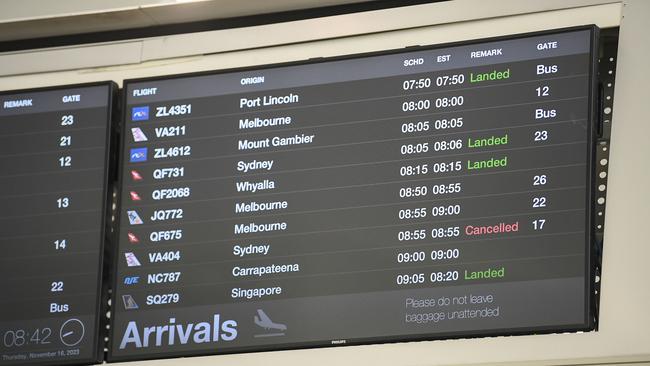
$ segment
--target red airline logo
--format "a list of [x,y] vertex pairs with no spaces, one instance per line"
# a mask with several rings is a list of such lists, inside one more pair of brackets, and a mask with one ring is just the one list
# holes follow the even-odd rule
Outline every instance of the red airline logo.
[[135,244],[140,242],[138,237],[134,234],[130,232],[126,235],[128,235],[128,238],[129,242]]
[[134,191],[130,191],[130,196],[133,202],[134,201],[141,201],[141,198],[138,193]]
[[138,171],[134,170],[131,170],[131,176],[133,181],[139,181],[143,180],[143,178]]

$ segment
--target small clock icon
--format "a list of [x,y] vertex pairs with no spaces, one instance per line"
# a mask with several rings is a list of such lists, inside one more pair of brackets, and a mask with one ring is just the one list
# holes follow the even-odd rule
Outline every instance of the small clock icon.
[[79,319],[73,318],[63,323],[60,329],[60,336],[61,342],[65,345],[70,347],[78,345],[82,340],[84,336],[85,332],[85,328],[83,323]]

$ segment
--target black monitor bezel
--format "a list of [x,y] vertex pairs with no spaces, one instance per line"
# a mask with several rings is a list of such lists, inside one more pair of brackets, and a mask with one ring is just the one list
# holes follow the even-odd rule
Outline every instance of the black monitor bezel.
[[[122,92],[122,125],[119,152],[120,168],[117,194],[118,200],[115,231],[116,234],[113,288],[117,288],[118,280],[116,268],[119,251],[119,245],[121,206],[119,201],[122,195],[124,174],[125,170],[123,166],[128,106],[127,102],[129,85],[143,82],[178,79],[229,73],[257,71],[274,68],[312,64],[437,49],[499,41],[579,31],[590,31],[590,49],[591,61],[589,71],[591,82],[589,91],[588,134],[589,138],[587,156],[588,167],[586,196],[587,208],[585,227],[586,232],[585,249],[586,268],[584,301],[585,305],[584,323],[559,326],[526,327],[479,331],[469,331],[414,335],[382,336],[350,339],[343,344],[331,344],[329,340],[289,343],[278,345],[240,347],[209,351],[176,351],[153,353],[147,355],[117,356],[113,355],[114,328],[115,316],[111,316],[107,362],[118,362],[205,356],[258,352],[291,350],[358,345],[385,344],[417,341],[521,335],[592,331],[596,328],[594,284],[595,279],[594,254],[595,229],[593,224],[595,217],[595,166],[596,133],[599,114],[597,110],[598,82],[597,73],[599,28],[593,24],[572,27],[461,41],[441,44],[419,46],[329,57],[243,67],[195,72],[124,80]],[[112,304],[119,304],[113,291]]]
[[[106,280],[109,270],[106,255],[110,243],[108,239],[110,235],[111,227],[110,222],[112,207],[113,182],[111,178],[116,169],[113,149],[117,122],[116,104],[119,100],[119,90],[117,84],[113,81],[94,82],[73,84],[0,91],[0,96],[55,91],[102,86],[106,86],[108,90],[106,125],[103,190],[104,198],[103,202],[100,235],[97,293],[95,312],[95,331],[93,335],[93,357],[65,360],[38,361],[29,363],[29,365],[41,366],[64,365],[92,365],[104,362],[104,348],[105,328],[107,321],[105,314],[108,309],[107,298],[109,284]],[[12,363],[12,365],[25,365],[25,362]]]

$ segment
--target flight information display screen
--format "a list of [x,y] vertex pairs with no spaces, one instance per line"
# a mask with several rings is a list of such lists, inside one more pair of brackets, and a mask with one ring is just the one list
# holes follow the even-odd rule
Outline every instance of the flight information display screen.
[[96,84],[0,93],[0,250],[0,365],[29,364],[73,364],[98,361],[98,330],[107,190],[107,165],[113,83]]
[[591,178],[594,132],[594,46],[597,28],[584,28],[293,64],[125,82],[125,124],[123,132],[119,235],[113,303],[110,360],[121,360],[362,343],[469,336],[584,330],[592,328],[590,304]]

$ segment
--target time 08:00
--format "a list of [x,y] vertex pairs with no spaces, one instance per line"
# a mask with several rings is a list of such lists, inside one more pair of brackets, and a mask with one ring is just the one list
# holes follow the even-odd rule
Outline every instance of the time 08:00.
[[[417,100],[412,100],[403,102],[401,108],[402,112],[407,112],[429,110],[431,107],[431,100],[427,99],[421,99]],[[439,109],[443,108],[461,106],[464,104],[464,96],[460,95],[455,96],[434,98],[434,107]]]

